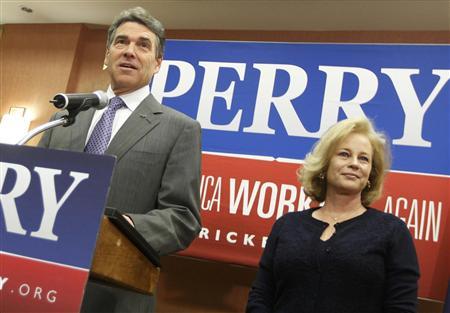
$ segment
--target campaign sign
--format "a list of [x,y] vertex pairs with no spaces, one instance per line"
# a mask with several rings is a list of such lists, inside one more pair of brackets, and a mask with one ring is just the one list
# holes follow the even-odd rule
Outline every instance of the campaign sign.
[[396,215],[406,223],[415,242],[420,264],[419,296],[443,301],[446,292],[449,254],[450,166],[450,45],[365,44],[326,44],[169,40],[161,69],[154,79],[151,88],[153,95],[163,103],[185,113],[198,120],[202,126],[203,157],[202,163],[201,202],[203,228],[197,240],[182,254],[196,257],[256,267],[274,221],[287,212],[307,209],[315,205],[305,194],[296,177],[296,172],[313,145],[330,126],[343,119],[351,117],[369,117],[378,129],[386,133],[392,149],[393,159],[392,169],[386,181],[383,197],[371,205],[377,209]]
[[0,307],[0,312],[79,312],[92,260],[99,228],[104,209],[115,160],[113,156],[103,156],[22,146],[0,144]]

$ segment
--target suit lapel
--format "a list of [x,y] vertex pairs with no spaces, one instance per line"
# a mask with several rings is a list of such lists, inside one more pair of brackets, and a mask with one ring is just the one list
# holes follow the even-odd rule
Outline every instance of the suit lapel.
[[105,154],[117,155],[117,160],[120,160],[123,155],[143,137],[155,127],[159,124],[160,120],[159,116],[162,112],[162,105],[155,100],[151,94],[146,98],[144,99],[130,116],[119,130],[112,140]]

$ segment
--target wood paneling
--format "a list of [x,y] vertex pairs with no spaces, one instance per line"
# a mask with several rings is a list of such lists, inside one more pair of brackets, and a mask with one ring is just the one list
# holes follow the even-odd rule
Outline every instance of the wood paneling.
[[80,39],[80,43],[77,48],[76,56],[66,92],[91,92],[97,90],[106,90],[109,83],[109,78],[106,72],[102,70],[103,62],[105,54],[106,42],[106,28],[89,28],[84,25],[81,32]]
[[[32,119],[31,128],[46,122],[52,113],[56,111],[49,102],[56,93],[66,91],[67,86],[76,52],[76,48],[78,43],[81,25],[55,25],[45,24],[39,25],[23,24],[15,24],[13,25],[4,25],[1,41],[0,94],[0,114],[7,112],[11,106],[17,106],[26,107],[29,115]],[[36,144],[39,138],[35,138],[28,144]]]
[[167,30],[167,38],[174,39],[193,39],[216,40],[264,41],[281,42],[327,42],[350,43],[428,43],[438,44],[450,43],[450,31],[412,31],[408,32],[390,31],[336,31],[332,32],[316,31],[246,31],[203,30]]
[[255,268],[241,266],[174,256],[168,256],[161,259],[162,263],[160,279],[157,293],[156,312],[161,313],[189,312],[216,313],[244,312],[250,286],[254,279],[256,272]]

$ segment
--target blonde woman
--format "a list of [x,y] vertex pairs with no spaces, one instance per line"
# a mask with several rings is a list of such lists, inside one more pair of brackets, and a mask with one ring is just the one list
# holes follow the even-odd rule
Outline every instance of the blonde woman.
[[299,179],[309,196],[319,202],[324,202],[323,206],[300,212],[286,214],[275,223],[260,261],[259,269],[248,299],[247,312],[306,312],[347,313],[416,312],[417,286],[419,271],[415,248],[410,234],[404,222],[392,215],[373,209],[369,205],[380,196],[385,175],[390,163],[389,148],[383,135],[376,132],[368,119],[348,119],[338,123],[329,129],[306,157],[304,165],[298,172]]

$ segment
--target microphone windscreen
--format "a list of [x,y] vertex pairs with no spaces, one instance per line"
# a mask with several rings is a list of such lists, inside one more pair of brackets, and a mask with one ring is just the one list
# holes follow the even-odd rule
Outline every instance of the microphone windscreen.
[[99,110],[105,108],[107,105],[109,101],[108,97],[107,96],[106,92],[105,92],[101,90],[96,90],[98,91],[92,92],[98,97],[99,101],[99,104],[95,106],[95,109]]

